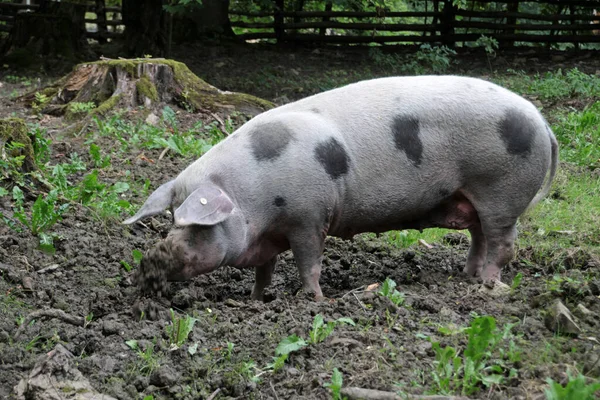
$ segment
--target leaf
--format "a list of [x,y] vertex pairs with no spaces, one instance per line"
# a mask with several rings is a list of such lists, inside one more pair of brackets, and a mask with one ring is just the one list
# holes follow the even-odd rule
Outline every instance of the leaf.
[[482,383],[486,386],[490,387],[489,386],[493,384],[500,385],[504,377],[501,375],[495,374],[491,374],[493,375],[483,376],[481,377]]
[[140,263],[143,258],[143,252],[137,249],[132,250],[132,254],[133,260],[135,264],[139,265]]
[[129,190],[130,186],[128,183],[124,182],[116,182],[112,187],[112,191],[116,193],[123,193]]
[[9,194],[9,191],[2,187],[0,187],[0,197],[3,197]]
[[55,254],[55,249],[53,243],[53,236],[45,233],[40,233],[38,237],[39,237],[40,241],[39,243],[40,249],[47,253],[51,254]]
[[354,321],[350,318],[346,317],[341,317],[343,318],[339,318],[336,322],[340,323],[344,323],[349,325],[354,326],[356,325]]
[[129,340],[125,342],[127,346],[128,346],[132,349],[135,350],[139,349],[137,340]]
[[299,350],[307,346],[309,344],[305,340],[301,338],[294,334],[287,337],[282,340],[276,348],[275,353],[277,356],[286,355]]
[[192,345],[193,346],[188,347],[188,352],[191,356],[192,355],[196,354],[198,348],[198,344],[197,342]]

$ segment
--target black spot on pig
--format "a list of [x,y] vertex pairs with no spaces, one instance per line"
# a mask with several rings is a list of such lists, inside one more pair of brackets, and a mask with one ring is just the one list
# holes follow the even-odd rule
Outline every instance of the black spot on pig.
[[419,135],[420,127],[419,121],[417,118],[405,116],[399,116],[394,119],[392,130],[394,141],[397,149],[403,151],[407,157],[415,166],[419,166],[422,162],[423,146]]
[[517,109],[509,109],[505,114],[500,124],[500,134],[503,141],[509,154],[525,156],[530,153],[532,144],[533,136],[535,132],[535,128],[528,117]]
[[253,155],[257,161],[272,161],[281,156],[289,144],[294,138],[293,133],[283,124],[279,122],[269,122],[255,128],[250,134],[251,145]]
[[449,190],[445,189],[446,188],[442,188],[438,190],[439,195],[443,198],[447,198],[450,194]]
[[321,111],[317,108],[311,108],[311,112],[318,114],[320,114]]
[[278,207],[282,207],[286,205],[286,201],[283,197],[279,196],[275,197],[275,198],[273,202],[273,206],[274,205]]
[[333,137],[318,144],[315,148],[315,157],[321,164],[332,179],[336,179],[348,173],[349,167],[349,157],[342,144]]

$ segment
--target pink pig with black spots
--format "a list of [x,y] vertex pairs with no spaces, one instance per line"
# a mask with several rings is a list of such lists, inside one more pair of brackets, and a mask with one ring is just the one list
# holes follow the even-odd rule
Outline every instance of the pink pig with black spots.
[[256,276],[251,298],[262,299],[264,289],[270,284],[278,254],[291,248],[305,290],[313,293],[318,300],[323,297],[319,282],[324,241],[327,235],[350,238],[357,233],[437,227],[469,230],[472,240],[464,270],[468,275],[480,276],[485,284],[492,285],[501,278],[501,269],[513,257],[517,218],[548,194],[558,165],[558,144],[546,121],[533,104],[510,91],[484,80],[454,76],[385,77],[359,82],[315,95],[268,111],[256,116],[189,166],[174,179],[165,183],[152,193],[138,212],[123,223],[130,224],[168,209],[172,210],[175,226],[166,238],[145,254],[137,280],[144,289],[158,289],[168,280],[184,280],[213,271],[221,266],[254,267]]

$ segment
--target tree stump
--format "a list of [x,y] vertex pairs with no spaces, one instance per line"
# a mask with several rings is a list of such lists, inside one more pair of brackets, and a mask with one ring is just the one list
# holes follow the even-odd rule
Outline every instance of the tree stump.
[[[85,115],[102,115],[115,108],[131,108],[143,106],[151,110],[158,109],[167,104],[175,104],[190,111],[206,111],[211,112],[236,110],[253,116],[273,107],[271,102],[247,94],[222,91],[204,81],[192,73],[184,63],[166,59],[128,59],[108,60],[78,64],[71,73],[45,88],[37,91],[42,93],[49,99],[41,112],[54,115],[64,115],[69,119],[78,119],[77,110],[82,110],[74,104],[88,103],[85,108],[92,111]],[[34,91],[16,99],[30,105],[36,100]]]

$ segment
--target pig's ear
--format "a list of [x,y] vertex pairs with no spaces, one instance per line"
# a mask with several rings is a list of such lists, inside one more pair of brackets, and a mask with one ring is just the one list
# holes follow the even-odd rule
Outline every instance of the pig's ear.
[[144,218],[158,214],[170,207],[174,196],[174,188],[175,180],[172,180],[158,187],[148,198],[137,213],[132,217],[124,221],[123,224],[132,224]]
[[179,226],[196,225],[201,225],[208,226],[217,224],[228,218],[234,208],[234,205],[230,198],[217,186],[208,184],[201,187],[192,192],[174,213],[175,224]]

